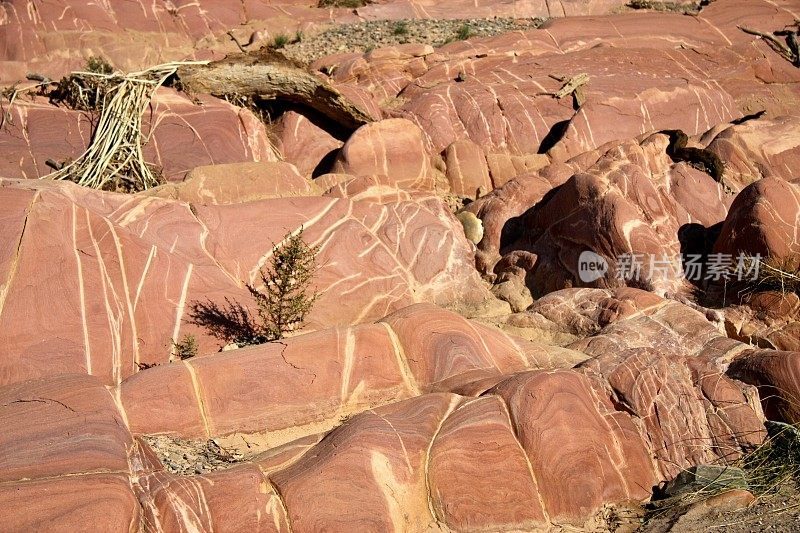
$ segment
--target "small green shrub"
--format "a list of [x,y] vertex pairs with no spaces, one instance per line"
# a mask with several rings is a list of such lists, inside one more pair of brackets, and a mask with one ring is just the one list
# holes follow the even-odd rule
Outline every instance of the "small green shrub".
[[102,57],[98,56],[92,56],[87,60],[85,68],[86,71],[89,72],[108,75],[113,73],[114,69],[106,59]]
[[281,339],[288,333],[302,326],[318,295],[310,292],[310,283],[316,270],[315,257],[318,251],[318,247],[310,247],[303,238],[303,228],[296,235],[286,234],[283,246],[274,247],[270,270],[261,269],[260,278],[264,289],[259,289],[249,283],[247,287],[256,302],[261,323],[262,335],[271,340]]
[[407,35],[409,31],[408,26],[408,22],[404,20],[400,20],[395,23],[393,27],[393,34],[397,36]]
[[192,323],[206,328],[213,336],[228,343],[235,343],[240,346],[266,343],[280,339],[303,325],[318,296],[311,288],[312,279],[316,271],[316,256],[319,247],[309,246],[303,238],[303,228],[295,234],[287,233],[281,244],[274,246],[270,267],[260,269],[260,284],[245,284],[256,304],[258,319],[239,303],[226,298],[223,306],[210,301],[193,303],[190,313]]
[[468,39],[473,36],[473,32],[471,27],[467,24],[463,24],[463,25],[459,27],[456,33],[456,38],[459,40],[464,40]]
[[198,354],[198,345],[195,336],[190,334],[186,334],[182,338],[180,342],[175,342],[173,339],[173,352],[180,360],[190,359]]
[[271,47],[275,49],[280,49],[286,47],[290,40],[288,35],[282,33],[275,36],[272,41]]

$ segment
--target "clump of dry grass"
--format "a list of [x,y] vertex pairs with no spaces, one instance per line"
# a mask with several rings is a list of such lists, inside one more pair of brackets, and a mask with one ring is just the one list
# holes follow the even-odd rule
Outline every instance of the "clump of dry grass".
[[103,57],[92,57],[88,59],[84,70],[70,74],[61,79],[50,95],[51,102],[66,105],[72,109],[84,111],[99,111],[103,104],[105,95],[110,89],[114,69]]
[[728,292],[733,288],[739,299],[743,300],[756,293],[771,291],[779,292],[784,295],[791,293],[800,294],[800,258],[796,257],[781,258],[773,257],[764,258],[756,257],[744,257],[742,260],[743,270],[748,273],[752,273],[749,278],[733,280],[728,288]]
[[222,97],[224,100],[233,105],[250,111],[264,124],[268,126],[272,125],[272,117],[267,109],[256,100],[253,96],[236,94],[227,94]]
[[761,262],[758,276],[754,283],[753,287],[759,291],[768,290],[775,290],[784,293],[792,292],[800,294],[800,259],[792,257],[781,259],[769,258]]
[[[725,461],[725,466],[740,470],[748,491],[754,495],[757,501],[773,497],[788,488],[795,489],[800,488],[800,426],[778,422],[767,421],[767,437],[761,444],[732,461]],[[703,484],[695,489],[664,500],[651,502],[646,521],[670,515],[681,515],[692,505],[709,499],[735,488],[718,480],[704,480]]]
[[788,484],[800,485],[800,428],[796,425],[774,422],[767,422],[768,437],[763,444],[739,460],[738,465],[746,473],[748,484],[752,493],[758,496],[768,496],[779,491],[783,485]]

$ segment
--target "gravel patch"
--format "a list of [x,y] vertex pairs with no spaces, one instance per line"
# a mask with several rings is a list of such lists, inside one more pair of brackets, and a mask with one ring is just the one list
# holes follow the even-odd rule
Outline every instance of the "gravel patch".
[[695,15],[700,13],[702,9],[707,3],[700,0],[683,0],[677,1],[655,0],[631,0],[627,5],[628,8],[636,10],[647,10],[654,11],[671,12],[689,15]]
[[301,37],[299,41],[289,43],[282,48],[283,54],[296,61],[310,62],[325,56],[338,53],[357,52],[363,53],[375,48],[410,43],[428,44],[437,47],[458,40],[463,40],[467,38],[491,36],[511,32],[538,28],[546,20],[541,18],[494,18],[490,19],[383,20],[336,26],[313,36],[291,36],[291,41]]
[[243,454],[229,451],[218,445],[214,439],[208,440],[186,440],[174,437],[157,435],[155,436],[143,436],[143,438],[156,454],[166,469],[171,473],[184,476],[208,473],[217,470],[229,468],[237,463],[248,460]]

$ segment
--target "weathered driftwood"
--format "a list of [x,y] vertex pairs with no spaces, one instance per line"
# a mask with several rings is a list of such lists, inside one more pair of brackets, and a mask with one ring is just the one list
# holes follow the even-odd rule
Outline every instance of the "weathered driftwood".
[[[748,34],[760,37],[769,45],[786,59],[793,63],[794,66],[800,67],[800,51],[797,40],[797,35],[792,31],[784,31],[769,33],[763,32],[742,26],[737,26],[740,30]],[[785,36],[787,44],[785,44],[776,37],[779,36]]]
[[188,66],[179,70],[178,74],[185,90],[190,93],[203,93],[221,97],[229,96],[244,97],[265,100],[276,100],[303,105],[320,113],[346,130],[354,130],[360,126],[372,121],[371,117],[324,80],[307,71],[288,62],[259,61],[261,62],[227,60],[203,66]]

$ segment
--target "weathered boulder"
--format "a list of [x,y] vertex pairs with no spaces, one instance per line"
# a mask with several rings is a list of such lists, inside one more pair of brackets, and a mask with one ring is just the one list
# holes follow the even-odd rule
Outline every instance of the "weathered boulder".
[[300,174],[306,177],[316,177],[317,166],[325,165],[327,159],[336,154],[343,143],[312,122],[305,116],[293,111],[289,111],[283,114],[274,128],[277,139],[276,148],[283,157],[283,161],[294,164]]
[[746,297],[743,304],[727,306],[724,310],[726,332],[731,337],[761,348],[768,348],[784,351],[800,351],[800,298],[795,292],[773,291],[756,292]]
[[800,179],[800,140],[800,116],[783,116],[773,119],[763,118],[729,126],[716,133],[706,147],[721,157],[726,165],[724,179],[726,184],[740,190],[759,179],[771,177],[792,181]]
[[728,371],[729,375],[737,379],[758,387],[766,415],[769,419],[787,422],[793,424],[800,422],[800,388],[798,388],[800,367],[800,352],[791,352],[771,350],[751,350],[743,353],[732,362]]
[[[647,137],[640,142],[630,141],[608,150],[598,161],[584,172],[575,175],[540,199],[533,207],[515,220],[505,218],[514,212],[515,203],[498,194],[498,202],[486,201],[474,209],[480,216],[485,213],[488,238],[479,245],[479,267],[498,276],[501,281],[512,275],[523,275],[525,282],[535,296],[571,286],[591,286],[604,287],[628,284],[649,289],[661,294],[675,294],[687,291],[680,256],[683,245],[679,237],[682,226],[697,222],[709,226],[721,221],[727,213],[722,188],[712,177],[683,163],[674,164],[666,154],[667,138],[660,134]],[[514,190],[507,186],[513,198],[515,191],[524,199],[535,199],[544,190],[541,180],[518,180]],[[592,277],[583,271],[586,252],[602,257],[608,269]],[[521,252],[536,256],[531,266],[513,260],[497,263],[501,256]],[[500,209],[497,217],[490,214],[492,209]]]
[[[738,26],[777,28],[793,21],[792,11],[761,1],[747,4],[725,3],[706,7],[697,18],[661,13],[633,13],[614,16],[613,23],[606,17],[550,19],[541,29],[454,43],[423,57],[397,55],[391,59],[369,55],[341,59],[332,77],[340,85],[367,86],[377,101],[403,100],[397,112],[419,123],[437,154],[453,143],[467,138],[484,148],[487,153],[500,152],[518,155],[545,153],[562,160],[600,146],[655,130],[682,128],[690,135],[699,134],[717,125],[767,107],[771,113],[790,112],[797,104],[796,92],[790,88],[800,80],[795,69],[760,40],[739,30]],[[590,76],[578,101],[571,96],[553,97],[571,77],[580,74]],[[771,88],[760,82],[768,78]]]
[[479,145],[469,140],[460,140],[452,143],[446,148],[445,153],[446,172],[451,191],[455,194],[468,197],[475,198],[494,189],[490,176],[485,154]]
[[[567,328],[578,334],[597,333],[572,344],[594,357],[573,369],[577,352],[525,342],[431,305],[404,308],[375,324],[326,330],[266,345],[214,354],[149,369],[108,390],[95,376],[71,375],[0,386],[0,416],[7,431],[0,440],[0,462],[6,461],[0,515],[16,529],[28,529],[54,519],[59,524],[84,524],[82,511],[102,513],[104,528],[152,530],[242,528],[282,531],[333,527],[472,530],[477,529],[539,529],[556,526],[582,527],[612,506],[648,499],[652,485],[671,479],[678,470],[720,455],[731,458],[761,442],[763,419],[748,387],[720,374],[722,342],[701,314],[643,291],[582,289],[554,293],[540,311],[557,320],[559,296],[575,303]],[[238,430],[237,441],[266,451],[226,470],[179,477],[164,470],[148,444],[130,433],[170,433],[204,438]],[[686,337],[688,330],[702,330],[702,337],[682,351],[669,352],[671,339]],[[582,324],[579,318],[605,326],[597,330]]]
[[87,517],[91,517],[91,526],[110,531],[134,530],[138,528],[141,511],[131,487],[128,461],[133,442],[124,420],[117,410],[113,397],[96,377],[72,374],[43,380],[29,381],[0,388],[0,422],[4,428],[0,440],[0,519],[9,531],[38,529],[76,530],[87,528]]
[[11,0],[0,7],[0,17],[6,29],[0,41],[0,83],[14,82],[25,77],[26,72],[35,71],[56,79],[70,70],[81,69],[89,56],[102,55],[123,70],[138,70],[179,58],[200,59],[222,58],[226,54],[239,50],[226,31],[231,30],[243,44],[252,36],[255,44],[262,44],[265,39],[284,32],[289,33],[333,21],[352,22],[357,20],[350,9],[323,10],[302,0],[282,0],[277,3],[251,1],[235,4],[222,0],[204,0],[200,3],[172,2],[168,0],[156,0],[145,5],[114,1],[96,5],[76,0],[55,0],[46,6],[33,7],[21,0]]
[[[220,436],[236,433],[259,433],[274,446],[298,437],[329,430],[342,418],[375,406],[418,395],[423,392],[456,390],[474,381],[532,368],[554,368],[573,365],[581,360],[580,354],[526,342],[427,303],[405,308],[382,319],[379,323],[340,329],[330,329],[265,345],[240,349],[149,369],[124,381],[120,387],[122,402],[132,431],[139,433],[167,433],[185,437]],[[326,354],[321,362],[318,354]]]
[[348,174],[324,174],[313,182],[322,189],[326,189],[324,196],[339,198],[348,198],[354,201],[369,201],[384,204],[390,204],[403,201],[415,200],[421,202],[429,201],[431,197],[431,191],[421,190],[407,190],[399,186],[397,181],[385,175],[363,175],[354,177]]
[[714,252],[736,256],[740,254],[753,255],[760,254],[763,259],[772,258],[779,261],[797,259],[800,254],[800,225],[796,224],[800,208],[800,186],[777,178],[764,178],[748,186],[737,195],[731,206],[729,214],[721,228],[719,236],[714,246]]
[[345,143],[332,167],[332,172],[358,176],[379,174],[388,176],[400,187],[407,189],[433,190],[434,177],[429,156],[424,143],[421,130],[414,124],[404,119],[388,119],[362,126]]

